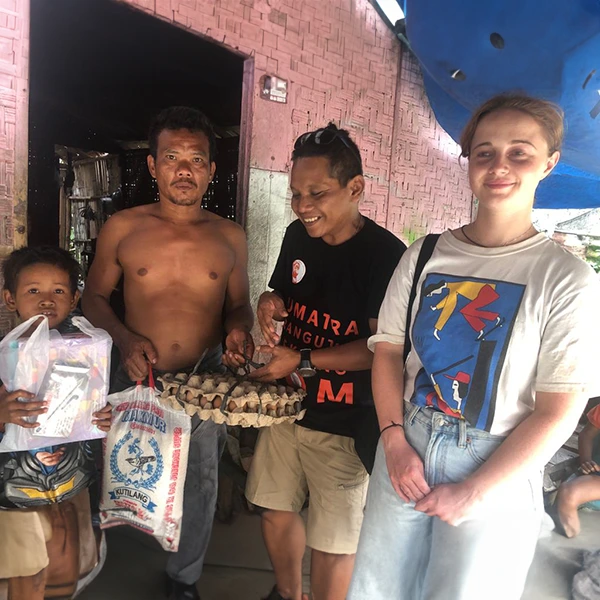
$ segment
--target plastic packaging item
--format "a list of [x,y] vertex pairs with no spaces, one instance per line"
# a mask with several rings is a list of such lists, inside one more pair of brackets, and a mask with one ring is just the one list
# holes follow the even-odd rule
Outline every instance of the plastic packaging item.
[[92,423],[93,414],[106,406],[109,385],[111,338],[103,329],[94,328],[84,317],[74,317],[72,321],[79,331],[75,333],[61,334],[55,330],[49,330],[47,317],[35,316],[15,328],[0,343],[0,379],[5,383],[8,390],[24,389],[49,402],[48,412],[32,419],[40,424],[34,430],[13,424],[7,424],[5,433],[0,442],[0,452],[31,450],[71,442],[102,438],[106,435]]
[[104,445],[105,466],[100,507],[101,528],[106,528],[119,525],[130,525],[155,537],[166,551],[177,551],[180,537],[183,508],[183,498],[190,438],[191,420],[185,413],[161,405],[154,387],[145,387],[139,385],[108,397],[113,407],[113,419],[111,428]]
[[46,380],[42,386],[39,397],[48,403],[48,412],[37,416],[38,427],[33,430],[33,436],[68,438],[72,430],[79,411],[79,407],[88,389],[90,368],[85,365],[72,365],[55,362],[49,368],[46,376]]

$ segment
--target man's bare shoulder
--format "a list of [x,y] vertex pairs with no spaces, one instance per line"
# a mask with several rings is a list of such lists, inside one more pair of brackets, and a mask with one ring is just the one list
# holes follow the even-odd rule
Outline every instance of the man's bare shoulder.
[[243,228],[238,224],[228,219],[207,211],[205,211],[206,220],[212,225],[220,230],[222,234],[235,239],[245,238],[245,233]]
[[157,202],[144,205],[138,206],[122,210],[112,216],[114,217],[119,216],[123,221],[132,222],[139,222],[140,220],[144,220],[150,217],[157,217],[159,212],[159,206]]
[[154,217],[156,211],[154,205],[145,205],[122,210],[112,215],[103,226],[102,230],[105,234],[116,235],[120,234],[125,235],[135,229],[138,229],[144,222],[149,220]]
[[204,219],[203,219],[205,226],[208,225],[213,231],[217,231],[235,245],[246,241],[246,234],[243,228],[235,222],[205,210],[203,215]]
[[238,224],[230,220],[221,218],[219,222],[219,226],[223,236],[227,239],[229,244],[234,248],[237,255],[246,254],[247,252],[247,243],[246,234],[243,228]]

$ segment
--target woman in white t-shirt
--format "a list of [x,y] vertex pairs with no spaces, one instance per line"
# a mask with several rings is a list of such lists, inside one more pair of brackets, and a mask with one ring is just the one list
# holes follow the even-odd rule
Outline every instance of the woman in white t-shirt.
[[552,103],[520,95],[498,95],[475,111],[461,138],[462,155],[468,159],[469,183],[479,202],[477,218],[466,226],[442,234],[418,281],[410,328],[412,351],[402,369],[408,301],[422,239],[406,251],[391,280],[379,315],[378,332],[368,342],[374,353],[372,384],[382,434],[369,491],[349,600],[516,600],[521,596],[542,521],[542,468],[573,430],[591,392],[593,345],[600,339],[596,306],[600,288],[591,268],[534,229],[531,218],[535,189],[557,164],[563,133],[562,112]]

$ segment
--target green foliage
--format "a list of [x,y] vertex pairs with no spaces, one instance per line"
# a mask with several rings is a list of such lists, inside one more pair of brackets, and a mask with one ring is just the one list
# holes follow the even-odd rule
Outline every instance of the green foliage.
[[600,245],[591,244],[586,246],[585,257],[586,262],[588,262],[597,273],[600,272]]
[[408,244],[408,246],[412,245],[416,240],[422,237],[424,235],[417,230],[412,229],[408,229],[403,232],[403,236],[402,237],[407,240]]

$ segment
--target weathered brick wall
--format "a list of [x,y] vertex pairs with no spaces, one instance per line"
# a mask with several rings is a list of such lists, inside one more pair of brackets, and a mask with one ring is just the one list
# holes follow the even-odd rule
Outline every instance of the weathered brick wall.
[[[28,62],[29,40],[29,0],[0,0],[0,264],[5,256],[16,246],[24,245],[26,238],[26,200],[28,157]],[[6,332],[13,324],[13,315],[6,312],[3,305],[0,308],[0,333]]]
[[5,249],[13,246],[25,232],[19,227],[25,216],[27,169],[27,128],[29,25],[29,2],[25,0],[0,0],[0,248]]
[[[120,0],[179,26],[187,28],[254,60],[253,108],[251,113],[250,176],[248,225],[252,269],[261,275],[255,278],[253,296],[264,288],[285,224],[291,216],[284,192],[292,141],[301,133],[332,121],[351,130],[363,154],[367,186],[362,211],[407,241],[429,230],[436,232],[468,220],[472,203],[464,172],[456,165],[456,147],[438,125],[425,98],[418,66],[408,53],[401,53],[401,46],[367,0]],[[0,0],[0,257],[26,241],[27,133],[29,0]],[[288,104],[269,103],[259,98],[258,80],[266,72],[289,80]],[[265,213],[254,199],[268,197],[271,208]],[[7,329],[7,316],[0,312],[0,330]],[[265,237],[265,219],[270,233]],[[253,242],[259,252],[252,255]]]
[[[248,229],[254,297],[264,288],[286,224],[291,217],[286,189],[291,144],[298,135],[332,120],[351,131],[363,153],[367,186],[362,211],[408,242],[428,230],[439,231],[467,221],[471,211],[471,196],[467,188],[465,172],[456,165],[456,147],[437,124],[426,100],[418,67],[410,54],[401,52],[401,46],[367,0],[119,0],[213,40],[254,60],[254,86],[252,93]],[[0,260],[13,248],[26,243],[26,199],[28,156],[28,94],[29,0],[0,0]],[[265,73],[277,75],[289,81],[288,104],[276,104],[259,99],[258,80]],[[6,314],[0,311],[0,332],[10,325]]]
[[392,160],[390,197],[387,212],[386,227],[409,243],[429,232],[438,232],[470,221],[473,203],[473,197],[468,185],[467,164],[464,159],[459,163],[459,147],[437,122],[429,104],[424,88],[420,68],[415,58],[405,51],[402,61],[398,95],[395,110],[395,130]]
[[[466,178],[455,160],[456,146],[437,124],[424,94],[418,66],[406,51],[402,56],[400,44],[367,0],[121,0],[193,31],[255,59],[250,168],[273,172],[288,172],[291,143],[301,133],[332,121],[351,130],[363,154],[367,184],[363,212],[407,241],[428,230],[439,231],[466,221],[470,216],[471,196],[466,187]],[[289,80],[288,104],[277,104],[259,99],[258,81],[265,72]]]

